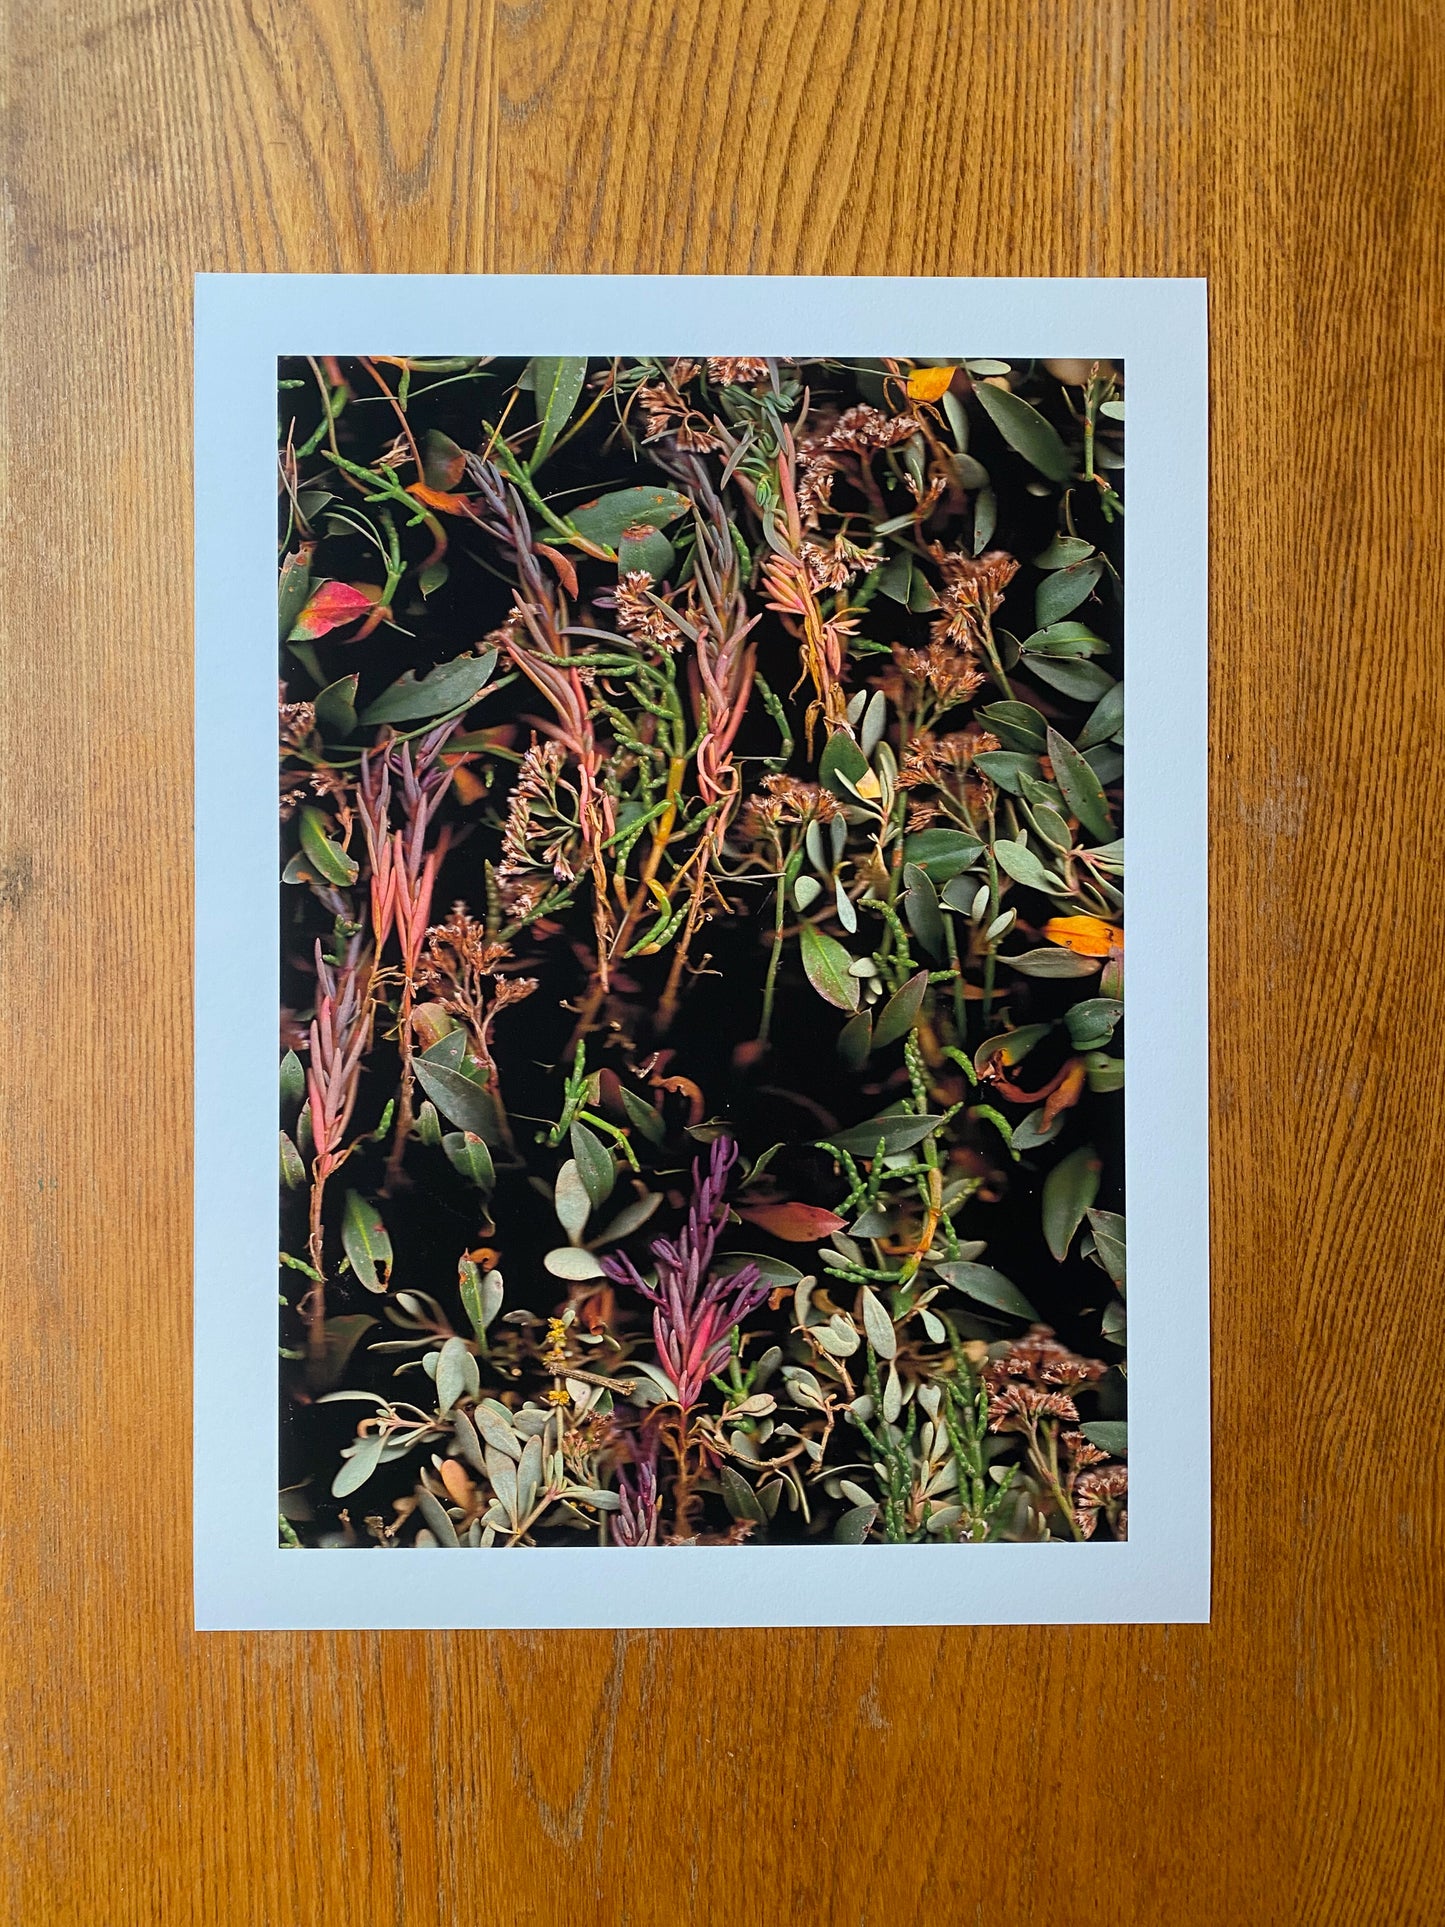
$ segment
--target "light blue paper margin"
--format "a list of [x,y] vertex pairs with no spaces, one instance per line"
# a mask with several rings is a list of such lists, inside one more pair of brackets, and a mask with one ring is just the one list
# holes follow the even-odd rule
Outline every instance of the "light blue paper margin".
[[[1210,1510],[1207,1084],[1207,324],[1204,280],[198,275],[195,288],[196,734],[194,1609],[196,1629],[498,1628],[1198,1622],[1210,1617]],[[1129,1076],[1126,1091],[1127,1204],[1130,1250],[1130,1536],[1126,1545],[783,1547],[370,1552],[277,1547],[277,1029],[279,929],[276,797],[276,357],[299,354],[722,354],[743,350],[815,356],[914,355],[1123,358],[1129,422],[1126,597]]]

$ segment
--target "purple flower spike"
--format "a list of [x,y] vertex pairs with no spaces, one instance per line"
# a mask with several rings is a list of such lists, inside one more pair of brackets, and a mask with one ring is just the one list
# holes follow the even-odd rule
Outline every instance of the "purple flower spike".
[[696,1404],[709,1377],[721,1370],[728,1358],[732,1331],[766,1297],[770,1288],[751,1261],[730,1274],[710,1277],[716,1241],[727,1219],[726,1185],[738,1152],[731,1139],[717,1138],[711,1148],[705,1173],[700,1158],[693,1165],[693,1198],[685,1224],[676,1241],[658,1238],[651,1246],[657,1269],[657,1285],[648,1284],[625,1254],[603,1258],[603,1269],[613,1282],[635,1288],[654,1305],[653,1329],[660,1363],[677,1390],[678,1402],[685,1410]]

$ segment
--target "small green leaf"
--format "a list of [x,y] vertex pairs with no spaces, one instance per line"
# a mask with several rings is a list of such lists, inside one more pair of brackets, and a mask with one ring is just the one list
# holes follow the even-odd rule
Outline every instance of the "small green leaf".
[[421,569],[417,578],[417,585],[424,599],[428,599],[439,589],[444,586],[449,578],[449,567],[444,561],[438,560],[428,564]]
[[1076,1050],[1089,1051],[1100,1049],[1109,1042],[1123,1013],[1123,1004],[1119,999],[1098,997],[1081,1000],[1066,1012],[1065,1018],[1071,1042]]
[[905,863],[903,873],[905,892],[903,903],[905,918],[911,931],[927,952],[936,959],[941,958],[946,951],[946,939],[937,889],[925,870],[911,863]]
[[480,656],[466,654],[436,667],[418,683],[413,670],[408,670],[362,713],[361,719],[364,724],[427,720],[474,703],[492,677],[499,655],[495,649]]
[[1120,682],[1112,685],[1102,696],[1077,739],[1077,748],[1087,750],[1121,735],[1124,721],[1124,684]]
[[1128,1429],[1126,1421],[1097,1420],[1084,1423],[1080,1428],[1085,1438],[1093,1445],[1115,1457],[1126,1456],[1128,1448]]
[[1098,1255],[1113,1282],[1122,1289],[1126,1283],[1126,1221],[1124,1215],[1089,1208],[1087,1215]]
[[719,1482],[725,1504],[734,1519],[749,1521],[758,1526],[766,1525],[766,1515],[753,1488],[731,1465],[724,1463],[720,1471]]
[[1100,1158],[1091,1145],[1084,1145],[1064,1157],[1046,1176],[1042,1194],[1042,1220],[1045,1239],[1056,1261],[1062,1263],[1087,1210],[1097,1195],[1102,1167]]
[[414,1060],[415,1074],[425,1093],[450,1122],[464,1132],[470,1132],[486,1141],[494,1140],[498,1128],[495,1107],[485,1090],[472,1079],[445,1065],[431,1061],[429,1053]]
[[995,857],[999,865],[1011,879],[1025,887],[1052,894],[1066,894],[1068,888],[1062,879],[1048,870],[1038,857],[1021,842],[999,838],[993,846]]
[[624,1086],[621,1093],[623,1107],[631,1124],[652,1144],[660,1146],[665,1140],[665,1124],[661,1112]]
[[1055,778],[1070,809],[1087,830],[1100,839],[1113,836],[1114,826],[1099,778],[1077,749],[1051,727],[1048,733],[1048,754]]
[[281,1060],[279,1077],[281,1099],[284,1104],[298,1104],[303,1101],[306,1091],[305,1072],[297,1053],[289,1048]]
[[1113,678],[1097,664],[1084,658],[1036,656],[1028,659],[1025,665],[1030,674],[1074,700],[1094,701],[1115,686]]
[[533,388],[540,429],[529,464],[529,472],[535,473],[574,411],[586,378],[587,363],[585,357],[535,357],[532,364]]
[[687,511],[691,504],[688,497],[671,488],[633,487],[602,496],[571,511],[569,518],[576,531],[592,543],[615,551],[629,527],[644,524],[657,528],[665,527]]
[[1108,654],[1110,645],[1082,623],[1074,621],[1060,621],[1033,634],[1019,646],[1025,656],[1042,655],[1061,657],[1083,657]]
[[1020,702],[1008,701],[994,703],[977,711],[978,719],[997,735],[1007,749],[1037,757],[1045,747],[1047,724],[1042,714],[1030,705]]
[[343,1247],[357,1280],[372,1292],[384,1292],[388,1286],[393,1257],[391,1243],[377,1208],[356,1191],[347,1191],[342,1228]]
[[1010,751],[986,751],[974,757],[974,767],[989,778],[999,788],[1012,795],[1020,795],[1020,780],[1023,775],[1038,775],[1038,756]]
[[1044,1108],[1041,1104],[1028,1114],[1013,1130],[1012,1148],[1017,1153],[1041,1148],[1056,1139],[1062,1131],[1067,1113],[1058,1113],[1046,1124]]
[[937,1116],[916,1116],[905,1113],[889,1113],[830,1135],[825,1141],[856,1158],[870,1159],[875,1156],[881,1141],[884,1156],[893,1156],[915,1148],[940,1126],[942,1119]]
[[1111,1057],[1101,1051],[1094,1051],[1086,1054],[1083,1059],[1086,1069],[1088,1090],[1097,1094],[1111,1094],[1123,1088],[1125,1077],[1124,1059]]
[[305,858],[323,879],[335,885],[346,887],[355,882],[359,868],[357,861],[326,835],[331,820],[322,810],[308,804],[301,811],[299,821],[300,840]]
[[325,734],[334,738],[348,737],[357,727],[355,700],[360,674],[353,673],[332,683],[318,693],[314,701],[316,719]]
[[838,1544],[855,1546],[863,1544],[876,1520],[879,1508],[875,1502],[854,1507],[840,1515],[833,1529],[833,1541]]
[[1053,1030],[1053,1024],[1039,1023],[1022,1027],[992,1036],[979,1045],[974,1054],[973,1062],[976,1070],[981,1073],[986,1064],[997,1058],[1010,1068],[1018,1064]]
[[309,596],[312,580],[312,576],[309,564],[298,551],[285,556],[280,566],[278,589],[279,638],[283,642],[290,634]]
[[478,1188],[489,1192],[495,1188],[496,1175],[493,1161],[485,1141],[476,1133],[469,1131],[457,1131],[445,1134],[442,1141],[442,1147],[448,1159],[456,1170]]
[[672,543],[660,530],[648,529],[643,535],[624,536],[617,546],[619,574],[624,574],[640,570],[644,571],[656,582],[661,582],[670,575],[675,563],[675,554]]
[[973,1301],[1016,1318],[1033,1321],[1037,1315],[1033,1307],[1015,1285],[1003,1274],[989,1266],[955,1260],[935,1267],[936,1274]]
[[825,788],[845,803],[851,799],[859,782],[869,774],[869,764],[854,740],[841,729],[829,736],[819,761],[819,777]]
[[905,860],[922,871],[938,884],[945,883],[967,869],[981,854],[984,846],[980,839],[964,831],[943,828],[922,830],[907,837],[904,848]]
[[570,1128],[570,1141],[575,1162],[593,1209],[599,1208],[613,1192],[616,1174],[612,1155],[597,1136],[584,1124],[574,1121]]
[[297,1189],[306,1183],[306,1171],[304,1162],[291,1137],[284,1130],[279,1133],[280,1164],[282,1180],[288,1189]]
[[1009,444],[1050,480],[1064,483],[1072,478],[1074,466],[1072,458],[1052,425],[1034,408],[1008,390],[979,381],[974,390],[976,398]]
[[1103,571],[1102,558],[1094,556],[1046,575],[1038,585],[1035,601],[1035,619],[1041,630],[1061,619],[1086,599],[1097,583]]
[[912,1028],[917,1018],[928,983],[928,971],[921,970],[907,980],[889,999],[880,1014],[872,1038],[872,1049],[883,1048],[905,1036]]
[[1077,536],[1056,535],[1045,549],[1032,558],[1033,566],[1047,570],[1060,569],[1079,562],[1094,554],[1093,544]]
[[877,580],[878,591],[906,607],[909,599],[913,569],[912,557],[908,551],[898,551],[879,570]]
[[860,994],[860,981],[849,973],[853,957],[841,944],[811,924],[803,924],[800,935],[801,953],[804,970],[815,991],[828,1003],[838,1008],[851,1011],[857,1010]]

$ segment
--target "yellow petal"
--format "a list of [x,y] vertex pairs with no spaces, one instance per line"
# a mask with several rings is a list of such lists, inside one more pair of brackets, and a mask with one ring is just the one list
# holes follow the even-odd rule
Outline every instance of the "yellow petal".
[[938,401],[948,389],[957,370],[955,366],[933,368],[917,368],[909,374],[907,385],[909,399],[926,402]]

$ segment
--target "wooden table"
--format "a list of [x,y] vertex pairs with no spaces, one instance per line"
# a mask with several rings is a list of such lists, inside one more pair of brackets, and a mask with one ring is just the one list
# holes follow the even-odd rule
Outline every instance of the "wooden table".
[[[1152,1927],[1445,1920],[1441,1761],[1442,1511],[1438,1492],[1445,1143],[1442,863],[1445,36],[1425,0],[1014,0],[1014,4],[623,4],[31,0],[7,25],[4,619],[0,959],[3,963],[5,1815],[0,1911],[13,1927],[429,1927],[433,1923],[774,1921]],[[1213,316],[1216,1616],[1211,1628],[507,1635],[197,1636],[189,1630],[190,291],[195,269],[1208,274]]]

